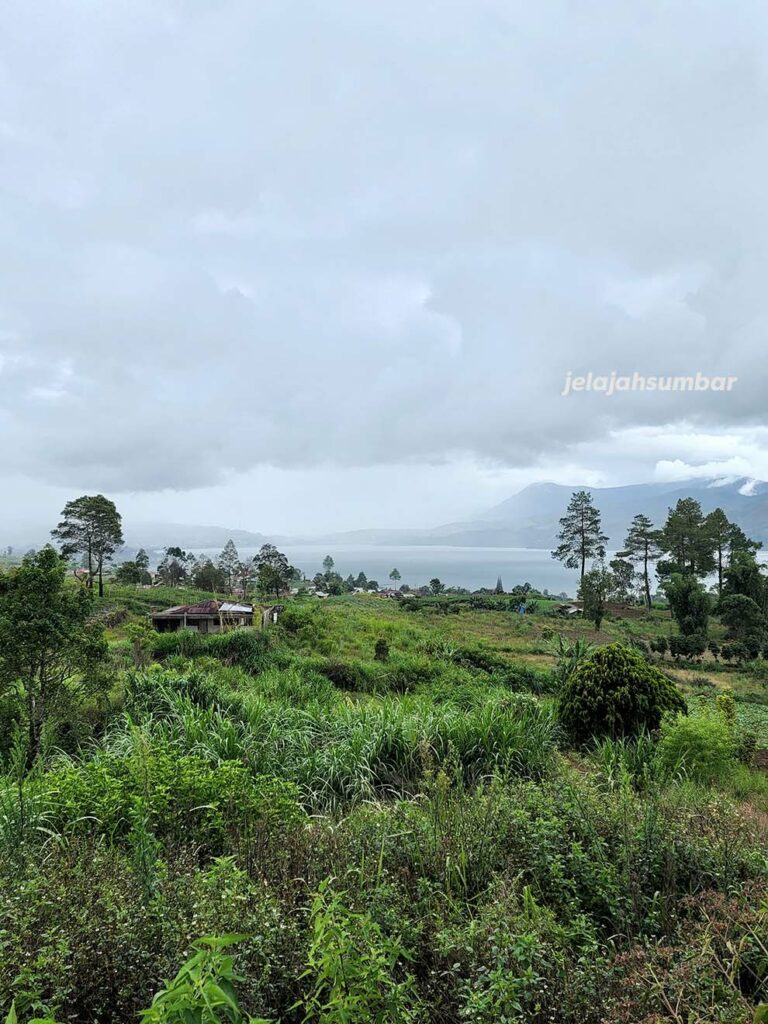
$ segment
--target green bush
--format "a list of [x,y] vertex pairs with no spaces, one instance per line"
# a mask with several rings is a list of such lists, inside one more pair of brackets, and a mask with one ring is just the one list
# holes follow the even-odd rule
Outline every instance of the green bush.
[[267,832],[276,825],[286,828],[302,819],[295,788],[288,782],[272,778],[254,778],[239,761],[222,761],[214,765],[198,756],[180,754],[172,748],[155,747],[128,757],[102,754],[86,762],[65,764],[45,777],[47,814],[50,827],[62,832],[104,836],[131,841],[139,815],[143,826],[161,842],[184,843],[192,837],[200,849],[211,857],[225,851],[229,842],[242,831]]
[[733,731],[726,718],[719,714],[705,714],[695,717],[678,716],[674,721],[664,724],[657,754],[668,773],[683,772],[694,781],[707,784],[724,780],[734,766],[735,751]]
[[580,743],[604,736],[614,737],[635,735],[644,730],[651,731],[658,729],[665,711],[686,711],[685,702],[671,681],[635,651],[621,644],[616,643],[600,649],[584,661],[563,684],[558,703],[560,720],[569,737]]

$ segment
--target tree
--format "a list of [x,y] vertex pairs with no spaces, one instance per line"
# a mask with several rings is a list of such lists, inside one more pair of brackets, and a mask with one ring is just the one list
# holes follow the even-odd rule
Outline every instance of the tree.
[[134,560],[128,560],[121,563],[114,572],[114,581],[119,584],[140,585],[151,585],[152,579],[148,569],[149,560],[145,551],[141,549]]
[[392,583],[395,584],[401,580],[401,574],[397,568],[393,568],[389,574],[389,578]]
[[619,553],[619,557],[628,560],[640,569],[646,607],[650,610],[652,605],[650,584],[649,565],[658,559],[660,553],[658,532],[654,528],[650,518],[641,513],[634,516],[624,542],[624,549]]
[[266,594],[272,594],[277,599],[289,589],[295,571],[292,566],[288,563],[287,556],[271,544],[264,544],[254,558],[253,563],[256,569],[259,590]]
[[705,517],[704,526],[710,538],[717,572],[717,582],[718,596],[722,595],[723,587],[723,574],[729,548],[732,538],[733,527],[722,509],[718,507]]
[[745,641],[748,637],[758,636],[762,639],[766,629],[766,618],[761,607],[750,597],[743,594],[725,595],[720,602],[718,612],[721,622],[727,627],[727,639]]
[[438,595],[444,592],[445,588],[444,584],[437,578],[432,578],[429,583],[429,589],[433,595]]
[[662,672],[651,665],[637,652],[618,642],[598,649],[570,674],[562,686],[558,700],[559,717],[566,732],[578,742],[585,743],[602,736],[617,737],[636,735],[644,730],[654,731],[659,727],[663,714],[668,711],[686,712],[686,704],[675,686]]
[[631,561],[622,557],[618,557],[611,560],[609,564],[610,573],[608,591],[608,597],[620,603],[627,603],[632,600],[634,583],[636,574],[634,565]]
[[230,594],[233,590],[235,581],[240,563],[239,555],[236,546],[230,538],[226,543],[217,561],[217,565],[222,575],[223,584],[227,589]]
[[104,596],[103,573],[105,564],[111,560],[115,552],[123,543],[121,518],[114,503],[102,495],[89,496],[85,495],[66,504],[62,512],[62,519],[51,535],[61,543],[61,555],[68,559],[77,553],[84,556],[88,588],[92,590],[94,577],[98,576],[98,596]]
[[355,587],[363,590],[367,589],[368,583],[367,576],[362,570],[358,575],[355,581]]
[[227,588],[230,592],[232,587],[228,587],[226,575],[223,569],[209,558],[197,562],[191,574],[193,584],[196,588],[210,592],[220,592]]
[[695,635],[706,636],[708,619],[710,611],[710,599],[701,583],[693,575],[676,573],[662,585],[670,606],[671,611],[681,633],[686,636]]
[[157,575],[164,586],[177,587],[187,582],[190,574],[194,567],[195,560],[193,555],[176,546],[171,546],[166,549],[163,558],[158,566]]
[[714,544],[699,502],[691,497],[678,500],[674,508],[669,510],[666,522],[659,534],[659,544],[667,558],[657,565],[657,574],[662,577],[674,574],[686,574],[698,577],[706,576],[715,571]]
[[502,579],[498,575],[496,585],[494,591],[495,594],[500,595],[504,594],[504,589]]
[[582,601],[584,617],[593,622],[596,631],[600,629],[605,610],[605,603],[610,582],[610,574],[602,567],[597,567],[586,572],[582,578],[578,592],[578,597]]
[[760,565],[752,553],[744,549],[739,549],[734,552],[724,571],[723,598],[735,595],[743,595],[752,599],[763,612],[768,612],[768,579],[763,573]]
[[257,570],[253,561],[240,561],[236,569],[235,576],[243,597],[247,598],[253,583],[257,576]]
[[[39,752],[42,732],[68,691],[68,681],[77,672],[89,673],[106,655],[107,647],[101,626],[91,620],[91,595],[83,589],[66,586],[66,562],[48,545],[35,555],[26,556],[21,565],[0,577],[0,693],[21,688],[26,709],[30,760]],[[93,682],[93,675],[86,683]]]
[[323,570],[325,574],[330,574],[334,569],[335,564],[334,560],[330,554],[325,556],[323,560]]
[[756,541],[749,538],[741,528],[736,524],[731,524],[730,536],[728,543],[728,564],[730,565],[734,558],[738,554],[746,554],[754,557],[763,546],[762,542]]
[[594,506],[592,496],[588,491],[582,490],[573,493],[564,517],[559,520],[561,529],[557,536],[560,545],[552,552],[552,557],[563,562],[567,568],[580,569],[580,579],[584,577],[587,560],[593,558],[603,558],[605,554],[605,545],[608,539],[601,531],[601,518],[599,510]]

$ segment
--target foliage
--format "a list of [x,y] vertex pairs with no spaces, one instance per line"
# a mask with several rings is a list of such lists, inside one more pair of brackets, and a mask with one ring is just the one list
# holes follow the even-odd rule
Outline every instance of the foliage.
[[682,634],[686,636],[697,634],[706,635],[708,618],[710,611],[710,600],[704,588],[693,575],[676,573],[663,583],[664,592],[668,600],[672,614]]
[[573,739],[581,743],[600,736],[624,736],[658,728],[663,714],[668,711],[685,710],[684,701],[672,683],[657,669],[646,662],[641,655],[626,646],[617,643],[597,650],[576,669],[566,681],[559,694],[559,715],[564,728]]
[[703,715],[695,717],[678,716],[675,720],[664,725],[659,745],[659,758],[668,772],[683,772],[690,778],[701,783],[709,784],[725,779],[734,765],[734,740],[732,727],[722,715]]
[[235,934],[225,936],[201,938],[193,944],[194,953],[181,968],[175,978],[163,989],[155,995],[150,1008],[141,1013],[141,1021],[145,1024],[236,1024],[260,1024],[255,1018],[245,1016],[241,1011],[233,983],[244,979],[235,973],[233,957],[223,951],[248,936]]
[[60,712],[69,691],[70,679],[74,673],[81,673],[80,685],[83,692],[98,689],[102,682],[97,667],[106,650],[101,627],[90,619],[91,605],[86,591],[65,586],[65,563],[50,546],[36,554],[25,557],[21,565],[0,577],[0,695],[19,687],[23,695],[29,736],[29,756],[34,759],[40,748],[43,728]]
[[61,542],[61,556],[68,559],[77,554],[83,555],[87,575],[87,586],[92,589],[94,577],[99,579],[99,596],[103,596],[103,570],[123,541],[121,518],[114,503],[102,495],[90,496],[85,495],[67,503],[62,512],[62,519],[52,534],[53,538]]
[[667,519],[658,537],[660,549],[668,557],[658,563],[657,570],[660,576],[679,575],[696,577],[705,576],[714,571],[715,567],[714,550],[715,544],[699,502],[692,498],[681,498],[669,512]]
[[608,539],[602,532],[600,512],[594,505],[592,495],[587,491],[582,490],[573,493],[564,517],[560,519],[560,531],[557,537],[559,545],[552,553],[552,557],[562,561],[567,568],[580,569],[580,578],[584,578],[587,560],[594,558],[602,559],[605,554],[605,545]]
[[624,549],[619,554],[620,559],[626,559],[638,567],[642,582],[646,606],[650,610],[652,605],[651,596],[649,567],[651,563],[657,559],[660,553],[659,540],[659,533],[654,528],[650,518],[641,513],[634,516],[624,542]]
[[603,567],[596,567],[584,573],[581,580],[578,592],[579,599],[582,601],[584,617],[593,622],[597,632],[599,630],[605,613],[605,605],[611,584],[610,574]]
[[[328,881],[323,881],[315,895],[311,909],[312,935],[305,974],[301,977],[308,983],[309,990],[298,1005],[304,1012],[304,1022],[316,1021],[320,1024],[338,1024],[368,1021],[372,1024],[402,1024],[417,1017],[417,1001],[413,976],[402,971],[402,965],[408,958],[399,938],[386,936],[368,914],[352,912],[343,902],[344,894],[333,890]],[[395,977],[398,969],[404,974],[400,981]]]
[[264,544],[253,560],[257,575],[257,584],[260,591],[265,595],[272,595],[277,599],[287,591],[296,571],[288,562],[287,557],[272,544]]

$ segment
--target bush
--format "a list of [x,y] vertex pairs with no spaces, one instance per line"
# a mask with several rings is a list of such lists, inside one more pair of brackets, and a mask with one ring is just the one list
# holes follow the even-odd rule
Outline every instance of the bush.
[[658,755],[664,768],[670,773],[682,771],[694,781],[707,784],[725,779],[733,767],[735,750],[732,730],[723,715],[709,715],[695,717],[679,717],[672,722],[664,725],[658,748]]
[[694,659],[702,657],[706,651],[707,647],[707,642],[706,637],[700,634],[692,634],[690,635],[679,635],[670,637],[669,642],[669,649],[672,656],[675,660],[684,659]]
[[567,733],[576,741],[582,743],[597,737],[635,735],[644,730],[654,730],[659,727],[663,714],[668,711],[686,712],[685,702],[671,681],[635,651],[621,644],[616,643],[600,649],[588,658],[564,683],[559,699],[560,720]]

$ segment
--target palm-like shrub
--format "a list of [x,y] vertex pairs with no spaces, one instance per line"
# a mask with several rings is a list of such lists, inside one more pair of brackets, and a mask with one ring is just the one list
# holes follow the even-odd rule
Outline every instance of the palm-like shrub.
[[561,724],[572,739],[580,743],[599,737],[633,736],[644,730],[651,731],[659,727],[663,714],[668,711],[686,713],[685,702],[671,681],[637,652],[619,642],[599,649],[582,663],[563,684],[559,699],[559,711]]

